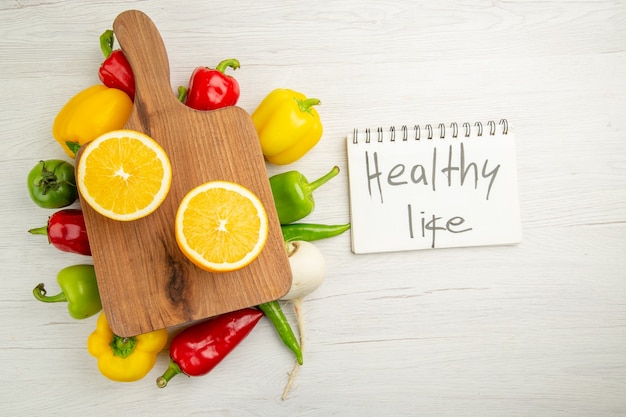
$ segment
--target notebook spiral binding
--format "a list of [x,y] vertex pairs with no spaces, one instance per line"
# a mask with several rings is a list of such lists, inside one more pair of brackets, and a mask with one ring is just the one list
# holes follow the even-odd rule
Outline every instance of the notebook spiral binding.
[[[446,125],[440,122],[436,129],[430,124],[424,124],[423,129],[425,134],[422,136],[422,126],[416,123],[411,129],[407,125],[403,125],[398,129],[392,125],[387,131],[382,127],[375,128],[376,141],[382,142],[387,132],[389,135],[389,141],[396,142],[396,131],[399,130],[399,136],[403,142],[410,139],[409,130],[415,133],[411,135],[411,139],[416,140],[426,139],[431,141],[435,136],[435,130],[438,131],[437,139],[446,139],[446,134],[451,131],[451,138],[458,138],[460,131],[458,123],[452,122],[449,126],[450,130],[446,131]],[[485,133],[483,123],[479,121],[473,125],[468,122],[464,122],[461,126],[462,134],[466,137],[470,137],[473,129],[477,129],[476,136],[481,137]],[[497,134],[498,125],[501,127],[501,133],[507,136],[509,129],[507,119],[502,119],[497,123],[492,120],[486,123],[489,130],[486,133],[491,136]],[[365,128],[365,143],[370,143],[373,138],[372,128]],[[353,143],[358,144],[359,130],[355,128],[353,135]]]

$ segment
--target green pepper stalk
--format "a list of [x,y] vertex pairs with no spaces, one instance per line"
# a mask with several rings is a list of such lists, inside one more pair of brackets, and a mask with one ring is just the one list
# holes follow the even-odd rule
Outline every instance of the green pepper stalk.
[[95,271],[93,265],[73,265],[60,270],[57,276],[57,280],[62,292],[52,296],[48,296],[43,283],[38,284],[33,290],[33,295],[37,300],[48,303],[67,302],[69,315],[76,319],[85,319],[99,312],[102,308],[101,301],[96,280]]
[[313,182],[309,183],[305,176],[299,172],[294,170],[275,175],[269,178],[271,188],[280,223],[283,224],[290,224],[305,217],[311,213],[315,206],[313,191],[335,176],[339,173],[339,168],[336,166],[326,174]]
[[275,327],[282,341],[295,355],[299,365],[303,365],[303,354],[299,343],[278,301],[272,301],[258,305],[259,308]]
[[306,223],[293,223],[291,224],[281,225],[284,242],[289,242],[297,240],[302,241],[314,241],[328,238],[340,235],[346,231],[351,227],[350,223],[337,225],[330,225]]

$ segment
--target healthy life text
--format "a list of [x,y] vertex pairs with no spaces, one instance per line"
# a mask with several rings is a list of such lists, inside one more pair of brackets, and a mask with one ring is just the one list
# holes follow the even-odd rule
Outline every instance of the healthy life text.
[[[427,187],[435,193],[441,187],[471,187],[478,192],[479,188],[484,189],[484,199],[489,200],[501,165],[492,163],[486,158],[479,161],[468,160],[463,142],[451,144],[447,147],[447,155],[437,155],[438,147],[433,147],[431,157],[427,163],[420,161],[408,164],[404,163],[380,164],[378,152],[365,152],[365,160],[366,176],[370,198],[374,201],[380,200],[380,204],[385,204],[384,194],[387,187]],[[473,230],[464,217],[460,215],[445,219],[435,213],[426,213],[407,203],[407,231],[411,239],[416,237],[416,226],[421,237],[430,239],[432,249],[436,246],[436,232],[463,233]],[[443,166],[437,164],[442,160],[447,161]],[[411,196],[410,190],[407,190],[407,196]],[[384,170],[381,166],[390,167]]]

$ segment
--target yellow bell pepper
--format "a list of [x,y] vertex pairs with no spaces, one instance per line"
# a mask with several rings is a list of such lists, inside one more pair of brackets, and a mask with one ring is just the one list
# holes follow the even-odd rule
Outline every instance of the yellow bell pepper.
[[304,94],[288,89],[275,89],[266,96],[251,116],[260,140],[261,148],[266,160],[271,163],[278,165],[284,165],[292,163],[299,159],[312,149],[320,141],[323,131],[319,115],[313,106],[320,104],[320,100],[313,98],[307,98]]
[[66,142],[76,143],[81,146],[107,132],[123,128],[129,117],[132,109],[133,103],[127,94],[120,90],[102,85],[93,85],[72,97],[64,106],[57,115],[54,121],[52,131],[53,136],[61,145],[67,154],[73,158],[75,155]]
[[122,337],[115,335],[111,329],[104,313],[100,313],[96,325],[96,329],[89,337],[87,343],[88,352],[98,359],[98,368],[104,376],[114,381],[123,382],[130,382],[142,379],[154,367],[158,353],[164,349],[168,339],[168,333],[166,329],[157,330],[132,337]]

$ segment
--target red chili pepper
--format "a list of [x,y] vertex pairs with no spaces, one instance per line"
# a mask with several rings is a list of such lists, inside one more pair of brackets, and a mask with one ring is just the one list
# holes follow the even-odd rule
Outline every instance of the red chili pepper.
[[224,73],[227,67],[235,69],[240,67],[239,61],[235,59],[228,59],[220,62],[215,69],[204,67],[197,67],[192,73],[187,91],[183,87],[179,88],[179,99],[190,107],[199,110],[212,110],[229,106],[234,106],[238,101],[240,94],[240,89],[237,80],[233,77],[229,76]]
[[165,373],[156,380],[157,386],[161,388],[165,387],[170,379],[179,373],[183,373],[189,376],[201,376],[207,374],[216,366],[245,338],[256,325],[263,315],[262,311],[252,308],[245,308],[232,312],[223,314],[193,325],[183,330],[172,339],[170,346],[170,361],[169,366]]
[[91,251],[84,219],[82,211],[78,209],[63,209],[51,215],[46,226],[31,229],[27,232],[35,234],[47,235],[49,243],[61,251],[91,256]]
[[135,96],[135,83],[133,71],[127,59],[124,54],[120,49],[112,50],[114,38],[114,34],[112,30],[106,30],[100,37],[100,45],[105,58],[100,67],[98,73],[99,78],[105,86],[112,88],[116,88],[125,92],[133,101]]

